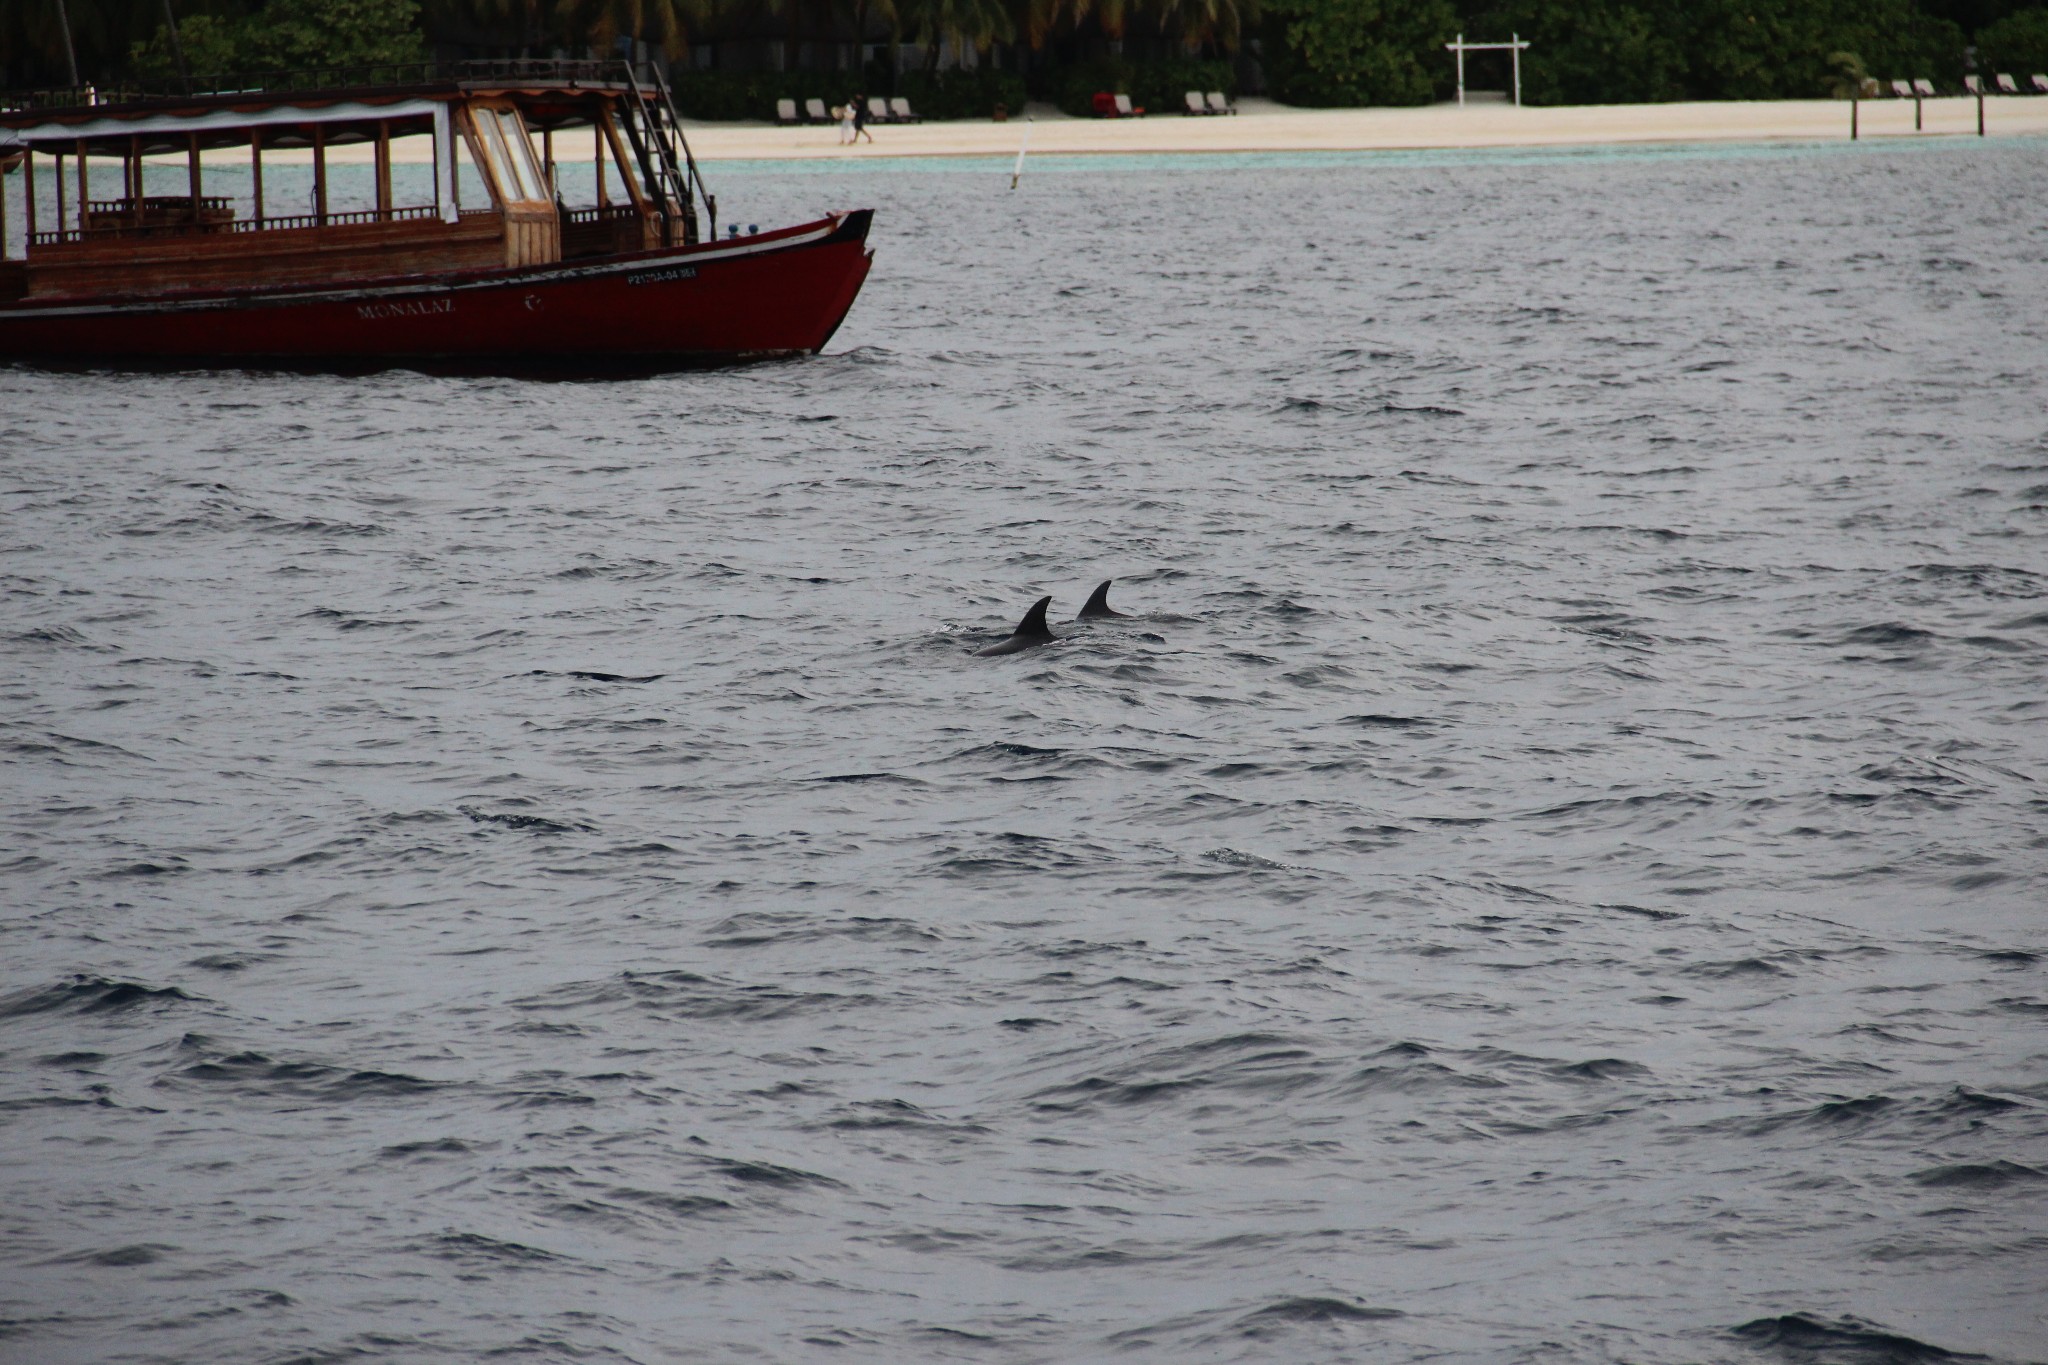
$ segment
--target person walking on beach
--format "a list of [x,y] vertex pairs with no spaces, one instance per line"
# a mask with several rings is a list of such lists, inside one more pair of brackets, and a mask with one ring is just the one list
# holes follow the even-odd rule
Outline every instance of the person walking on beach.
[[839,121],[839,140],[842,145],[851,143],[855,141],[856,116],[853,102],[849,101],[836,108],[834,112]]
[[873,143],[872,134],[867,131],[868,106],[864,94],[856,94],[852,100],[854,140],[865,137],[869,143]]

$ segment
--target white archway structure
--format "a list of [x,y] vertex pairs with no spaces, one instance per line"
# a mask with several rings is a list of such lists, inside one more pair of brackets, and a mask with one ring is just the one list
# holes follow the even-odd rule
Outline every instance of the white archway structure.
[[1455,52],[1457,61],[1457,86],[1458,104],[1462,107],[1465,103],[1465,54],[1470,51],[1508,50],[1512,53],[1513,83],[1513,103],[1519,107],[1521,103],[1520,53],[1531,45],[1528,41],[1518,39],[1518,34],[1511,34],[1511,42],[1467,43],[1460,32],[1455,42],[1446,44],[1446,49]]

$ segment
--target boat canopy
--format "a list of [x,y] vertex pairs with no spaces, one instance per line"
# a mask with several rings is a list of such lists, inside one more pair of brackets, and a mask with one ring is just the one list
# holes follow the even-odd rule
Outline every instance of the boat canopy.
[[[375,139],[377,124],[410,121],[419,126],[405,131],[430,132],[434,112],[444,101],[409,99],[383,103],[352,101],[317,104],[274,104],[256,109],[225,109],[185,113],[148,112],[46,121],[0,131],[0,151],[13,141],[42,152],[71,152],[79,142],[140,138],[144,153],[185,150],[195,134],[203,147],[246,144],[248,130],[323,126],[328,145]],[[269,139],[272,146],[289,146],[290,138]]]
[[[382,228],[435,218],[452,230],[476,210],[462,206],[458,162],[473,162],[501,222],[506,267],[698,241],[697,200],[715,228],[716,205],[697,174],[664,76],[620,62],[520,60],[215,77],[202,89],[183,79],[183,91],[74,89],[0,95],[0,174],[47,156],[55,173],[48,223],[36,204],[36,177],[25,177],[24,210],[28,251],[114,252],[123,268],[176,238],[191,238],[181,250],[203,254],[204,239],[258,232]],[[330,211],[325,153],[347,143],[374,143],[375,208]],[[263,188],[263,156],[299,148],[312,151],[313,193],[311,214],[268,213]],[[573,207],[562,201],[552,134],[575,128],[593,128],[596,204]],[[434,201],[431,206],[397,204],[392,183],[392,142],[420,135],[432,138]],[[250,178],[247,211],[232,197],[205,195],[206,152],[247,148]],[[145,193],[145,160],[169,156],[187,161],[184,194]],[[119,161],[120,197],[94,199],[93,161]],[[62,264],[47,256],[37,282],[48,285]],[[613,205],[607,183],[614,169],[626,201]]]

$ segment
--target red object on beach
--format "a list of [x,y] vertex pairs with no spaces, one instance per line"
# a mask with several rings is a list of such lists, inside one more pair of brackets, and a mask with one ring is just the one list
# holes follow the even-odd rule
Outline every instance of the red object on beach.
[[1120,117],[1114,94],[1109,92],[1097,92],[1092,96],[1091,105],[1094,116],[1104,118],[1113,118]]
[[870,259],[865,243],[873,211],[858,210],[808,224],[715,243],[653,250],[602,260],[296,287],[91,298],[31,298],[0,304],[0,359],[73,364],[106,361],[187,365],[199,363],[295,366],[393,364],[460,370],[527,369],[586,373],[669,369],[819,351],[836,331],[868,274]]
[[[0,164],[24,161],[25,254],[10,261],[0,234],[0,362],[365,368],[389,364],[466,371],[641,372],[819,351],[836,331],[868,274],[871,209],[848,211],[796,226],[717,239],[716,201],[704,188],[664,81],[621,63],[519,61],[405,69],[411,80],[322,86],[331,73],[287,77],[281,90],[259,90],[231,80],[219,93],[103,99],[93,92],[0,105]],[[331,205],[327,152],[348,143],[371,144],[374,207]],[[401,204],[394,193],[393,142],[402,137],[432,138],[432,202]],[[265,155],[311,151],[312,195],[264,195]],[[204,180],[221,152],[248,157],[245,195],[206,195]],[[557,134],[585,128],[591,135],[567,176],[555,155]],[[565,204],[564,182],[588,183],[595,202]],[[167,185],[166,153],[187,163]]]

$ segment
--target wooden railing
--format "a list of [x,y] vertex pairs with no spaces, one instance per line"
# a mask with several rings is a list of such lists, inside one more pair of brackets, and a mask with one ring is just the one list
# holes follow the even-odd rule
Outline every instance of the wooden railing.
[[239,220],[228,226],[232,232],[255,232],[276,229],[298,229],[368,223],[432,219],[438,211],[432,206],[385,209],[282,216],[266,216],[259,219]]
[[638,210],[630,203],[567,209],[562,215],[565,225],[577,225],[607,221],[631,219],[638,216]]
[[[188,208],[182,221],[145,217],[143,222],[128,221],[78,229],[34,232],[29,239],[30,246],[50,246],[133,237],[258,233],[274,230],[293,230],[402,221],[423,221],[435,218],[439,210],[431,206],[275,216],[245,219],[222,216],[207,222],[206,215],[232,215],[231,199],[202,198],[202,219],[194,224]],[[128,217],[134,212],[131,201],[91,201],[88,216]],[[189,206],[190,198],[171,197],[146,201],[150,212],[161,212],[157,205]],[[463,209],[462,218],[496,216],[497,209]]]
[[[146,216],[175,215],[182,214],[189,220],[193,199],[188,195],[151,195],[138,200],[130,198],[88,201],[86,207],[88,216],[105,216],[142,214]],[[201,212],[232,212],[233,201],[225,196],[202,196],[198,202]]]

